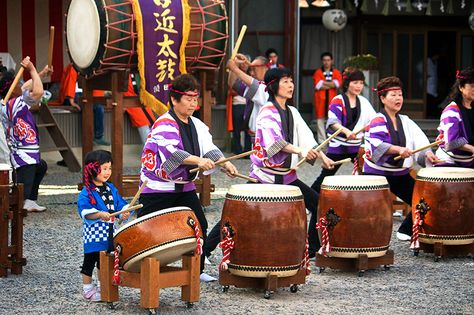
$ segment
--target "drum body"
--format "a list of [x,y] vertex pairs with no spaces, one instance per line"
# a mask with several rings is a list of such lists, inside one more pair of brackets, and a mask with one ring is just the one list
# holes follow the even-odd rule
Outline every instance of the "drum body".
[[464,245],[474,243],[474,170],[466,168],[446,167],[424,168],[418,172],[413,195],[412,210],[413,219],[416,219],[416,206],[424,201],[429,208],[423,219],[423,224],[419,233],[419,241],[423,243],[432,244],[436,242],[441,242],[446,245]]
[[304,256],[307,236],[306,227],[306,215],[303,197],[299,188],[294,186],[263,184],[242,184],[232,186],[227,193],[221,220],[221,228],[228,225],[233,232],[234,247],[230,255],[229,272],[238,276],[258,278],[263,278],[271,274],[280,277],[286,277],[295,275],[300,267]]
[[10,165],[6,164],[0,164],[0,185],[8,185],[9,183],[9,174],[11,170],[11,169]]
[[[137,35],[135,29],[135,22],[131,0],[72,0],[68,9],[66,24],[66,37],[70,58],[75,68],[82,76],[89,77],[102,74],[113,69],[135,69],[137,65],[136,47]],[[220,1],[210,0],[188,0],[190,8],[190,31],[186,48],[186,67],[189,72],[200,69],[209,70],[214,70],[218,69],[225,55],[227,40],[227,18],[224,4]]]
[[357,258],[359,254],[365,254],[370,258],[384,256],[389,247],[392,231],[392,205],[388,183],[384,176],[358,176],[340,175],[326,177],[322,184],[319,199],[318,218],[326,217],[329,222],[328,232],[331,251],[327,256],[345,258]]
[[137,273],[140,269],[140,263],[143,258],[149,257],[153,257],[159,260],[161,265],[165,265],[171,263],[180,259],[183,254],[192,253],[196,247],[196,242],[195,231],[191,221],[197,222],[196,216],[192,210],[186,207],[175,207],[154,212],[134,220],[119,228],[114,234],[114,247],[119,247],[120,255],[120,266],[125,270]]

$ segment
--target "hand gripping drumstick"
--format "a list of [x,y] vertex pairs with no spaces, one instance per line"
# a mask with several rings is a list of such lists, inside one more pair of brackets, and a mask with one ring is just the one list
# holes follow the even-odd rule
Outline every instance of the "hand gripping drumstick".
[[356,135],[362,132],[368,127],[371,125],[369,124],[365,126],[354,132],[352,132]]
[[24,67],[22,65],[15,77],[13,82],[10,87],[3,101],[2,105],[6,105],[12,94],[14,89],[17,85],[19,81],[22,76],[24,71]]
[[347,159],[339,160],[334,162],[333,165],[337,165],[345,163],[351,162],[351,158],[345,158]]
[[[216,166],[219,165],[223,164],[229,161],[237,159],[248,156],[256,152],[256,150],[253,150],[249,151],[236,155],[230,157],[222,160],[215,163]],[[198,167],[190,170],[190,173],[195,173],[199,171],[201,169]]]
[[[321,144],[317,146],[315,150],[318,151],[319,151],[323,148],[334,138],[340,133],[343,131],[343,127],[340,128],[328,138],[321,143]],[[298,168],[306,161],[306,157],[302,159],[297,163],[296,168]]]
[[[412,151],[413,154],[424,150],[434,146],[436,146],[444,142],[444,140],[438,140],[438,141],[431,143],[430,144]],[[403,158],[399,155],[393,159],[396,161],[401,159]]]
[[[233,60],[238,52],[239,49],[242,41],[247,29],[247,25],[243,25],[240,31],[238,38],[236,42],[230,58],[232,60]],[[229,72],[229,68],[225,71]]]
[[114,217],[124,213],[132,211],[143,207],[143,204],[139,204],[137,205],[128,207],[127,209],[120,210],[120,211],[110,214],[111,217]]
[[54,40],[55,28],[54,26],[50,26],[50,34],[49,41],[48,58],[48,66],[50,67],[52,66],[53,52]]

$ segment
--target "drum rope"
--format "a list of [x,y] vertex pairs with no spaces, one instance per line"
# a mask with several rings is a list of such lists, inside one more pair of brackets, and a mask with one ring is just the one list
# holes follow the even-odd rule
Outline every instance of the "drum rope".
[[359,170],[358,172],[359,166],[359,164],[358,157],[355,157],[353,165],[352,175],[359,175]]
[[200,236],[200,231],[199,226],[197,222],[193,220],[192,222],[195,234],[196,241],[196,245],[195,254],[198,255],[202,255],[203,247],[203,241]]
[[419,249],[419,233],[420,229],[424,222],[420,214],[420,209],[416,209],[415,214],[415,221],[413,222],[412,231],[412,235],[410,248],[413,249]]
[[114,265],[113,280],[113,284],[117,286],[120,285],[121,281],[120,279],[119,260],[120,248],[121,247],[117,246],[114,251]]
[[301,264],[301,269],[305,269],[306,273],[306,275],[309,275],[311,272],[310,262],[309,255],[308,250],[309,252],[308,236],[308,234],[306,238],[305,250]]
[[316,225],[316,229],[317,229],[321,230],[322,240],[321,248],[319,249],[318,253],[326,257],[327,257],[327,253],[331,253],[331,248],[329,240],[328,227],[329,223],[325,217],[322,217]]
[[224,228],[223,226],[223,232],[225,236],[221,242],[220,241],[219,247],[223,249],[223,257],[221,262],[219,265],[219,269],[222,270],[228,270],[228,265],[230,262],[229,258],[231,252],[234,248],[235,244],[230,232],[229,228],[225,226]]

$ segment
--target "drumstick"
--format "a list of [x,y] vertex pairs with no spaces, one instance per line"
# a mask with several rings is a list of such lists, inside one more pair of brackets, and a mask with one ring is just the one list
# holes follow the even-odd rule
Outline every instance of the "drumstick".
[[143,204],[137,204],[139,205],[131,206],[130,206],[126,209],[121,210],[117,212],[110,214],[111,217],[114,217],[124,213],[129,212],[134,210],[139,209],[143,207]]
[[[319,151],[323,148],[335,137],[340,133],[343,131],[343,127],[341,127],[328,138],[321,143],[321,144],[317,146],[315,150],[318,151]],[[302,159],[297,163],[296,168],[298,168],[306,161],[306,157]]]
[[441,163],[445,163],[449,161],[446,160],[437,160],[432,163],[438,164]]
[[[444,142],[444,140],[438,140],[438,141],[431,143],[430,144],[412,151],[413,154],[424,150],[434,146],[436,146]],[[399,155],[393,159],[396,161],[401,159],[403,158]]]
[[[232,60],[233,60],[238,52],[239,49],[244,36],[247,29],[247,26],[245,25],[243,25],[240,31],[238,38],[236,42],[230,58]],[[227,72],[229,72],[229,69],[227,69]]]
[[[237,159],[248,156],[256,152],[256,150],[252,150],[240,154],[229,157],[215,163],[216,166],[219,165],[223,164],[229,161]],[[195,173],[199,171],[201,169],[198,167],[190,170],[190,173]]]
[[351,158],[345,158],[347,159],[339,160],[334,162],[333,165],[337,165],[349,162],[351,162]]
[[13,92],[14,89],[17,85],[19,81],[23,74],[24,69],[23,65],[18,71],[18,72],[15,77],[13,82],[10,87],[3,101],[2,105],[6,105]]
[[145,179],[141,186],[140,185],[139,189],[133,198],[129,205],[131,208],[134,205],[140,196],[141,193],[147,184],[149,180]]
[[354,132],[352,132],[356,135],[362,132],[368,127],[371,125],[369,124],[365,126]]
[[258,180],[257,179],[246,176],[239,173],[233,175],[240,178],[241,178],[254,183],[258,183]]
[[55,28],[54,26],[50,26],[50,33],[49,42],[48,59],[48,66],[51,67],[52,65],[53,52],[54,40]]

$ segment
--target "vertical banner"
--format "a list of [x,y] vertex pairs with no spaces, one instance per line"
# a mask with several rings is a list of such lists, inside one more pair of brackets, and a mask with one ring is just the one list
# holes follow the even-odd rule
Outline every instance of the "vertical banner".
[[190,28],[189,15],[189,7],[186,0],[133,0],[133,9],[136,20],[138,65],[141,80],[140,87],[140,99],[142,103],[160,115],[167,111],[169,98],[168,85],[178,75],[186,72],[185,47],[187,43]]

